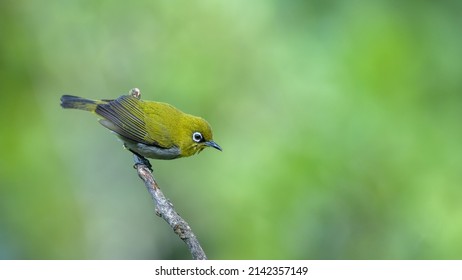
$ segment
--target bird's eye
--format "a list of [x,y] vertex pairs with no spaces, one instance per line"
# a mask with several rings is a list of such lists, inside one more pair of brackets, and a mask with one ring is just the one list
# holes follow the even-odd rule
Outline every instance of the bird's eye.
[[203,137],[201,133],[199,132],[194,132],[192,137],[194,141],[198,143],[202,141],[203,139]]

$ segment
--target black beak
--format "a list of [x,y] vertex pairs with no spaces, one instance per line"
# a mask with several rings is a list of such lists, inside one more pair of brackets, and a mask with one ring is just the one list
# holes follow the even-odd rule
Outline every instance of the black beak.
[[218,144],[213,141],[209,141],[205,142],[205,145],[211,147],[212,147],[220,151],[222,151],[222,149]]

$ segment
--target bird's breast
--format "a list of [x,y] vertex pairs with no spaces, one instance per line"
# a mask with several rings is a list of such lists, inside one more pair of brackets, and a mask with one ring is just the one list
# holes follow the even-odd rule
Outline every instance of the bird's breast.
[[133,143],[125,142],[125,146],[129,149],[145,157],[155,159],[163,159],[165,160],[178,158],[181,155],[180,150],[178,147],[174,146],[170,148],[163,148],[156,146],[152,145],[148,145],[141,143]]

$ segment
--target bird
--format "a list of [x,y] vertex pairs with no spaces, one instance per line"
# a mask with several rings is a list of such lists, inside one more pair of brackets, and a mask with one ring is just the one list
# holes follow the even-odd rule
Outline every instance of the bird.
[[192,156],[201,152],[204,148],[209,147],[222,151],[221,147],[214,141],[211,127],[207,121],[200,117],[188,114],[167,103],[141,100],[141,94],[139,88],[133,88],[127,95],[123,95],[115,99],[109,99],[93,100],[71,95],[62,95],[60,104],[63,109],[75,109],[93,112],[99,117],[100,124],[116,134],[124,143],[124,147],[134,154],[136,164],[146,164],[151,170],[151,165],[146,158],[168,160]]

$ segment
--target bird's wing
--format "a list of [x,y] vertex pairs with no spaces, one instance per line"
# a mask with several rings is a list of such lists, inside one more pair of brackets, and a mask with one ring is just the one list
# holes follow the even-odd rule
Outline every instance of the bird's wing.
[[141,108],[140,103],[139,105],[140,100],[130,95],[124,95],[105,104],[99,104],[94,112],[104,118],[99,122],[105,127],[127,139],[139,143],[143,143],[149,145],[159,145],[156,141],[149,136],[146,128],[145,115]]

